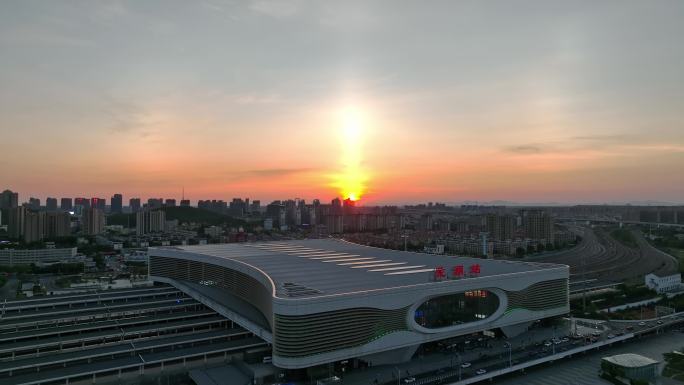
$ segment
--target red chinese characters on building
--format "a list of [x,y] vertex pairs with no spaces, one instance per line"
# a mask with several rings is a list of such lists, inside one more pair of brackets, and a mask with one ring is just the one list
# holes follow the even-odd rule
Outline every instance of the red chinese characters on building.
[[470,265],[469,270],[470,275],[479,275],[480,273],[480,265],[478,264],[472,264],[474,265]]
[[446,278],[446,271],[444,267],[443,266],[439,266],[435,268],[434,275],[434,279],[437,280],[442,280]]
[[456,265],[458,266],[454,266],[452,270],[452,278],[462,278],[464,275],[464,266],[462,265]]

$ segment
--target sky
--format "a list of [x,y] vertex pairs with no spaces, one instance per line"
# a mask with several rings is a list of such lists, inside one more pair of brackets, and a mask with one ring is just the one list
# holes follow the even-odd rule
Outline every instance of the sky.
[[271,0],[128,1],[4,0],[0,6],[0,187],[19,191],[22,202],[30,196],[109,196],[181,198],[182,189],[190,200],[246,197],[267,200],[298,197],[306,199],[353,195],[365,204],[478,201],[596,203],[636,201],[684,202],[684,1],[335,1]]

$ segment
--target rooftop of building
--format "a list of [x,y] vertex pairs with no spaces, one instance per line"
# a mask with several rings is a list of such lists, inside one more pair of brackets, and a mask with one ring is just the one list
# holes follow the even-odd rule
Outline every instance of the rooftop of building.
[[632,368],[636,368],[650,365],[654,364],[658,364],[659,362],[648,357],[642,356],[637,354],[629,353],[605,357],[602,359],[622,367]]
[[[334,239],[311,239],[289,241],[223,244],[164,248],[150,248],[150,255],[181,257],[185,254],[198,256],[210,263],[215,259],[226,259],[248,265],[265,273],[273,282],[276,288],[276,296],[283,298],[298,298],[349,293],[423,284],[434,283],[436,270],[442,267],[447,276],[445,280],[467,280],[482,277],[527,274],[532,272],[553,269],[567,269],[566,265],[460,257],[398,251],[365,246]],[[463,272],[461,276],[455,271],[460,265]]]

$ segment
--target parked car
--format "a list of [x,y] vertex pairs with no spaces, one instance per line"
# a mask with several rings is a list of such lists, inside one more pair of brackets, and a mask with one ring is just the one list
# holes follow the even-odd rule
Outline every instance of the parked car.
[[484,369],[479,369],[476,371],[476,375],[482,375],[488,372]]
[[611,334],[608,334],[607,337],[609,339],[615,338],[615,335]]
[[471,367],[471,363],[467,362],[461,364],[461,368],[465,368],[463,369]]
[[638,325],[641,326],[645,326],[646,324],[646,323],[642,321],[641,323],[640,321]]
[[410,384],[415,382],[416,380],[416,378],[414,377],[407,377],[409,378],[405,378],[404,381],[405,384]]
[[545,341],[544,344],[544,346],[549,347],[553,344],[552,343],[551,341]]

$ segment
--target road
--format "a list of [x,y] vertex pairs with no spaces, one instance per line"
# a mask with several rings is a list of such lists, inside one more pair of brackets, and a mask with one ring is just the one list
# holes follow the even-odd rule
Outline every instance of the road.
[[[422,357],[415,357],[411,362],[395,366],[374,367],[364,371],[348,373],[339,385],[374,384],[376,379],[378,384],[392,385],[409,377],[416,378],[412,385],[423,385],[444,384],[458,381],[459,377],[463,380],[480,376],[477,370],[484,369],[487,373],[530,361],[550,358],[557,354],[583,348],[593,352],[596,345],[603,344],[611,345],[600,348],[602,356],[615,354],[609,352],[616,346],[626,345],[616,339],[625,338],[638,343],[626,342],[634,347],[664,333],[680,338],[684,334],[667,332],[667,328],[678,329],[684,326],[684,312],[659,319],[609,322],[597,320],[576,320],[554,328],[536,328],[524,335],[507,340],[486,340],[486,347],[474,349],[462,349],[462,342],[458,351],[435,353]],[[586,353],[576,353],[570,358],[553,358],[554,362],[565,362],[584,357]],[[570,337],[571,331],[579,333],[585,337],[574,339]],[[568,337],[554,343],[548,341],[554,337]],[[495,381],[502,381],[505,376],[496,378]],[[401,379],[397,378],[397,372],[401,373]],[[460,366],[464,363],[468,363],[465,368]],[[684,339],[678,348],[684,346]],[[542,368],[549,364],[540,364]],[[592,369],[592,373],[596,375],[596,370]],[[532,371],[538,370],[533,366]],[[648,332],[646,336],[640,335]]]
[[577,356],[564,360],[541,366],[524,374],[513,375],[493,381],[492,384],[509,385],[604,385],[609,383],[598,378],[601,358],[605,356],[628,353],[636,353],[663,362],[662,354],[676,350],[681,350],[684,345],[684,334],[677,332],[668,332],[660,335],[645,337],[626,343],[617,344],[612,347]]

